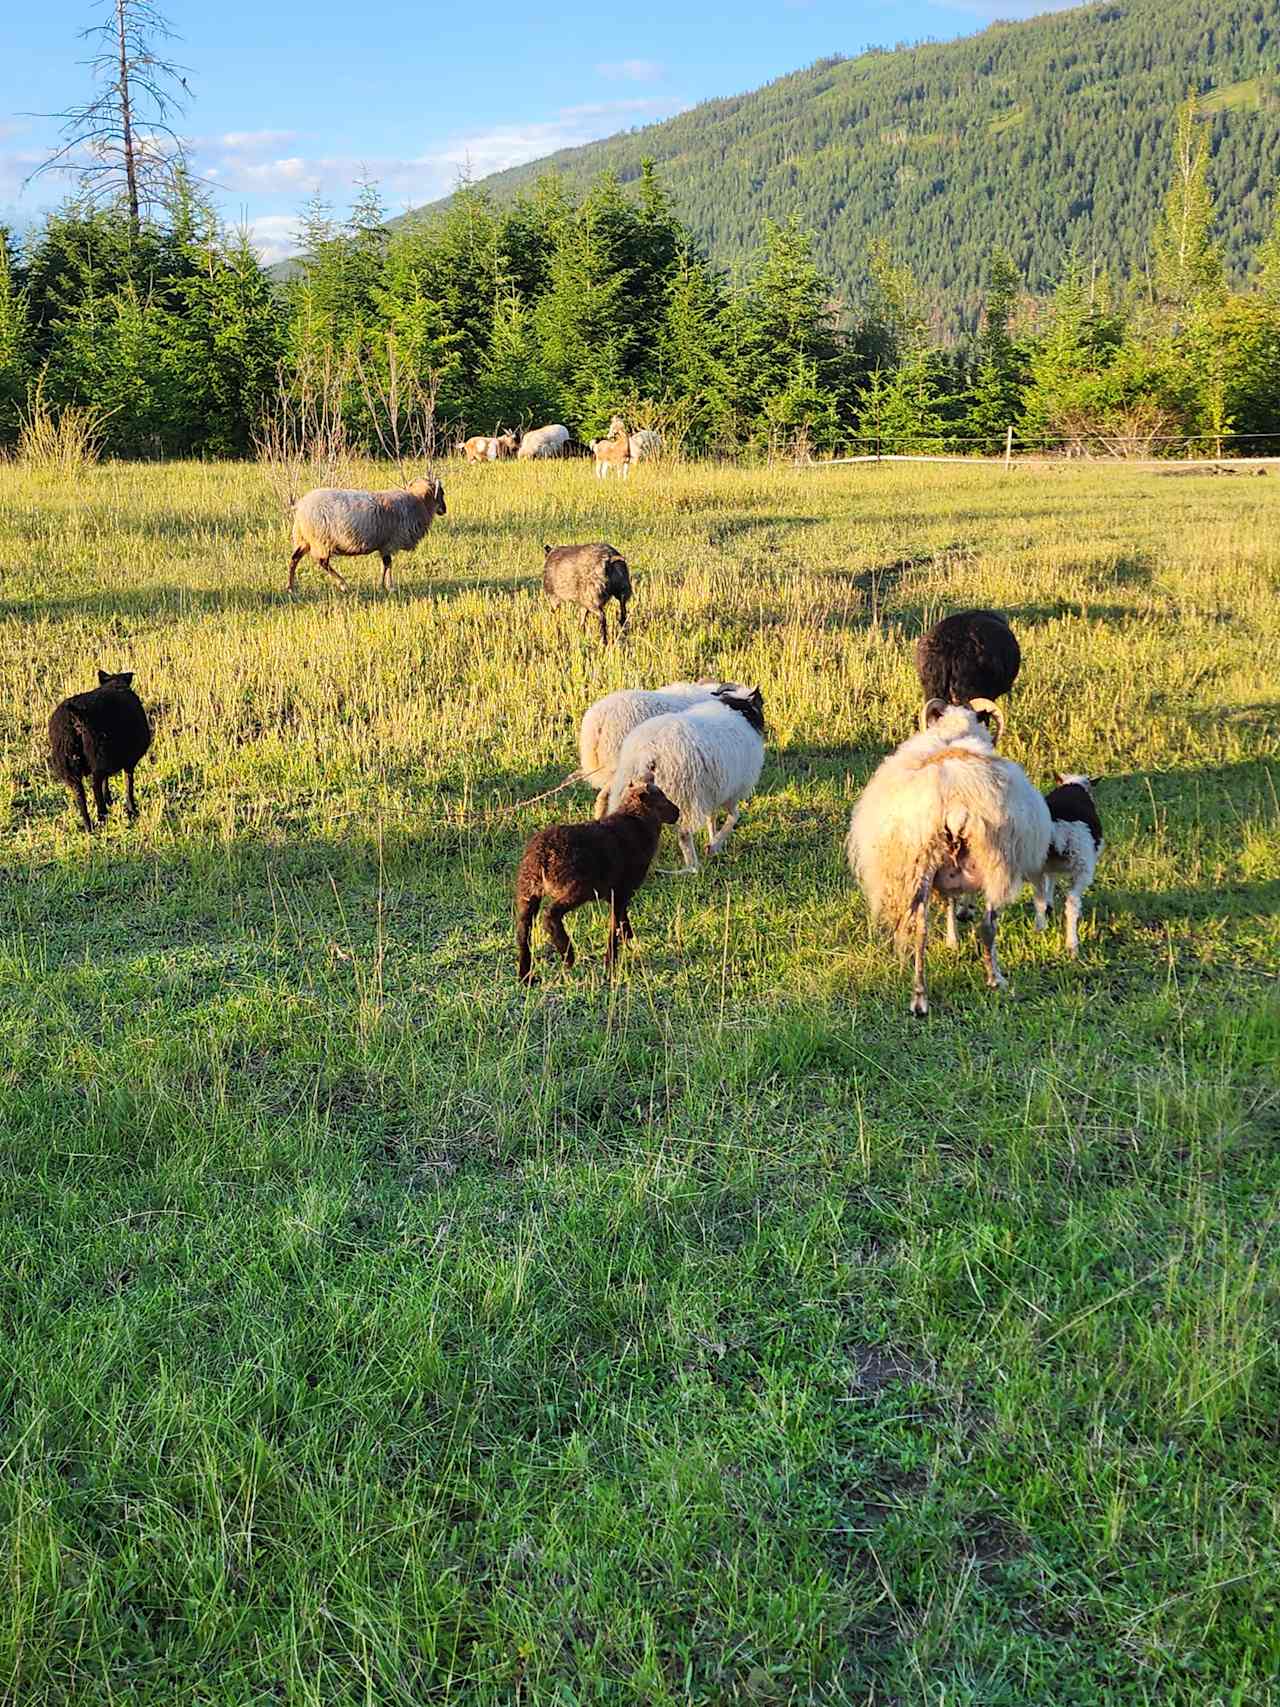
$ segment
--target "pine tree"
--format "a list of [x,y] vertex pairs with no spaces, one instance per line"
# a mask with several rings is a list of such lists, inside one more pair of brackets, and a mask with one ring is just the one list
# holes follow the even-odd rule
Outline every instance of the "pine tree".
[[0,225],[0,444],[11,441],[16,434],[19,412],[25,402],[34,372],[34,348],[27,293],[18,276],[17,256],[7,228]]

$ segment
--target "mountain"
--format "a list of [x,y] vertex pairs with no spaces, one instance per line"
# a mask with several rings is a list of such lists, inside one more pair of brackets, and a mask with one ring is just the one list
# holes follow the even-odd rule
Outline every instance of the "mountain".
[[[952,320],[974,317],[985,260],[993,245],[1007,245],[1032,291],[1051,289],[1073,244],[1122,276],[1139,265],[1168,182],[1173,110],[1193,87],[1212,126],[1212,179],[1229,268],[1238,277],[1269,222],[1280,166],[1280,11],[1275,0],[1106,0],[1019,23],[998,23],[972,37],[824,61],[746,94],[705,103],[670,120],[560,153],[482,180],[497,201],[507,203],[549,170],[579,193],[603,170],[632,181],[646,156],[655,159],[682,215],[720,263],[732,268],[757,246],[762,215],[781,220],[794,211],[817,235],[816,256],[846,298],[856,298],[870,240],[883,235]],[[431,216],[438,203],[402,216],[409,221]]]

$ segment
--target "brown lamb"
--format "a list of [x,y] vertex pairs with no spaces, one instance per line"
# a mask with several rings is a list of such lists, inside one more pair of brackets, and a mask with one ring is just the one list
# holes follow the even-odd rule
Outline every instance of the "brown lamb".
[[648,774],[632,782],[616,811],[595,822],[551,825],[535,833],[526,844],[516,880],[516,931],[519,979],[529,983],[533,972],[528,938],[542,902],[547,902],[546,931],[567,968],[574,965],[575,953],[563,923],[564,915],[591,900],[608,901],[611,912],[605,968],[612,973],[619,939],[630,941],[634,935],[629,916],[629,903],[649,872],[664,824],[675,824],[679,811]]

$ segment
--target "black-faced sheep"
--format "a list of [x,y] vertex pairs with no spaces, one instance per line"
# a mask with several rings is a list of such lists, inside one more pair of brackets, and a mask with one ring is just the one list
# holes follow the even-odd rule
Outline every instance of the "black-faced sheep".
[[664,823],[674,823],[678,810],[648,775],[630,783],[612,814],[591,823],[553,825],[536,832],[526,844],[517,875],[515,902],[519,979],[527,983],[533,974],[529,942],[532,925],[544,901],[547,905],[545,930],[568,968],[576,957],[563,923],[565,914],[592,900],[606,901],[611,908],[606,967],[612,972],[619,939],[633,939],[628,905],[650,870]]
[[426,535],[436,516],[447,514],[443,486],[438,479],[418,479],[405,488],[377,492],[322,488],[307,493],[294,507],[292,549],[287,590],[294,591],[298,564],[308,554],[345,590],[347,583],[338,571],[331,567],[330,558],[379,554],[383,565],[382,584],[386,592],[392,588],[391,566],[394,553],[414,550]]
[[925,708],[929,727],[908,739],[878,766],[854,808],[846,843],[847,855],[864,891],[872,916],[891,928],[901,950],[916,946],[911,1012],[919,1017],[928,1013],[925,967],[929,902],[934,892],[948,902],[958,895],[982,892],[987,910],[979,932],[989,987],[1004,986],[996,954],[996,915],[1042,872],[1049,850],[1051,820],[1045,800],[1018,765],[998,755],[975,707],[948,707],[936,699]]
[[137,816],[134,788],[134,769],[151,744],[152,730],[142,703],[132,688],[133,672],[110,673],[98,670],[99,688],[65,698],[53,711],[49,725],[52,770],[73,793],[84,829],[92,831],[83,780],[91,778],[99,823],[105,822],[111,802],[108,779],[124,771],[126,778],[126,811],[131,820]]
[[594,615],[599,621],[602,645],[609,641],[605,607],[612,598],[619,606],[619,633],[626,626],[628,602],[633,593],[626,561],[610,544],[601,543],[544,547],[543,586],[554,607],[568,603],[581,609],[584,627]]
[[1018,675],[1021,661],[1020,646],[1004,616],[986,609],[959,613],[943,620],[916,642],[915,663],[926,701],[938,699],[947,704],[970,704],[977,698],[993,700],[1007,693]]
[[573,780],[582,779],[597,790],[595,816],[600,819],[608,809],[609,791],[622,747],[632,731],[645,721],[667,713],[681,711],[694,703],[711,698],[725,688],[747,697],[751,689],[704,678],[696,682],[673,682],[656,690],[620,689],[597,700],[583,716],[579,737],[580,769]]
[[1078,926],[1083,895],[1091,884],[1103,846],[1103,832],[1092,790],[1102,777],[1077,774],[1056,773],[1059,785],[1045,796],[1051,822],[1049,853],[1041,873],[1033,880],[1037,929],[1045,930],[1053,906],[1055,880],[1061,877],[1068,887],[1064,907],[1066,948],[1073,957],[1079,953]]

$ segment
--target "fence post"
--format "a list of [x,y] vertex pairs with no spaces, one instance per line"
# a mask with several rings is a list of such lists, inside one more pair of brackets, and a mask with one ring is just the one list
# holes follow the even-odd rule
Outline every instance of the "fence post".
[[1013,426],[1009,425],[1007,433],[1004,466],[1007,473],[1011,467],[1013,438]]

